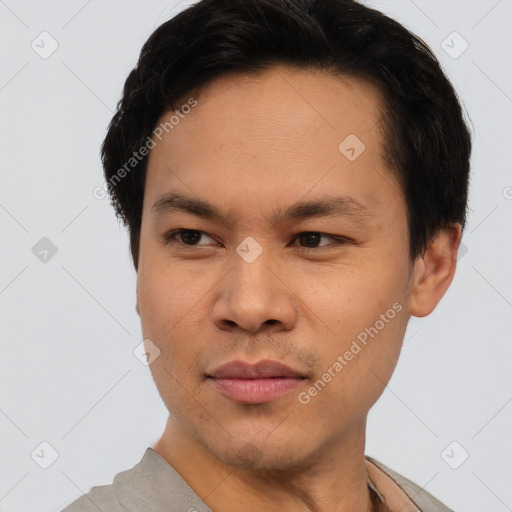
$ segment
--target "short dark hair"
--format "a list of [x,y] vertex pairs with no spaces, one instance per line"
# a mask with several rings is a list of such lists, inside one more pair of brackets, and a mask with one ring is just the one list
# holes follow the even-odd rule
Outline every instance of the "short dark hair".
[[129,229],[131,254],[137,270],[143,199],[148,156],[138,157],[131,172],[118,173],[146,142],[164,113],[180,107],[179,101],[192,91],[229,72],[256,73],[280,64],[299,69],[319,69],[336,74],[364,79],[378,88],[384,97],[384,128],[385,158],[398,177],[407,204],[411,262],[422,255],[433,237],[443,228],[458,221],[464,228],[466,219],[471,139],[457,95],[433,53],[423,41],[394,20],[353,0],[200,0],[158,27],[143,46],[136,66],[130,73],[101,149],[101,155],[110,196],[117,215]]

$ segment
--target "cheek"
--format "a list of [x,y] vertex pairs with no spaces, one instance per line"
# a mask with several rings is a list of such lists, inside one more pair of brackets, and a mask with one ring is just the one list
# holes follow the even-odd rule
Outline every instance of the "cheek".
[[406,288],[405,270],[401,264],[385,265],[375,251],[367,250],[359,252],[351,261],[347,259],[338,265],[314,269],[293,279],[294,292],[301,297],[305,312],[309,309],[317,315],[317,321],[331,328],[331,334],[343,339],[357,336],[362,330],[373,325],[384,314],[389,310],[385,320],[389,318],[394,321],[399,306],[392,307],[396,303],[404,305]]
[[[365,269],[360,268],[356,271],[332,273],[330,281],[317,280],[317,288],[309,288],[305,300],[321,321],[325,328],[325,335],[316,348],[321,358],[319,377],[321,381],[317,387],[322,387],[327,380],[330,391],[324,394],[324,400],[330,395],[331,399],[351,404],[351,408],[370,407],[380,395],[387,384],[397,363],[408,318],[406,307],[406,274],[400,265],[388,266],[385,271],[381,271],[376,261]],[[333,275],[337,275],[335,284],[333,284]]]
[[192,313],[200,297],[205,294],[205,287],[196,276],[193,269],[187,269],[181,264],[176,264],[169,262],[163,262],[159,259],[146,257],[137,277],[137,292],[142,326],[145,334],[152,332],[160,336],[170,334],[169,330],[179,329],[183,320]]
[[[387,323],[379,317],[366,314],[361,316],[358,323],[355,319],[350,320],[350,327],[337,329],[333,342],[318,348],[323,352],[321,369],[305,393],[299,397],[301,403],[311,403],[326,416],[330,417],[334,425],[339,419],[339,415],[344,413],[351,417],[360,417],[370,409],[381,395],[390,379],[398,360],[407,321],[404,308],[399,313],[394,309],[385,309],[384,313]],[[395,308],[401,309],[396,302]],[[386,311],[392,312],[386,316]],[[361,321],[363,317],[369,320]]]
[[197,375],[197,355],[204,349],[203,342],[205,335],[206,323],[209,316],[205,309],[208,298],[208,292],[215,281],[210,284],[199,278],[192,269],[185,269],[183,265],[162,264],[155,261],[145,266],[147,270],[138,272],[137,292],[143,336],[153,341],[162,352],[157,362],[151,365],[157,373],[156,377],[165,379],[166,375],[160,375],[164,367],[173,375]]

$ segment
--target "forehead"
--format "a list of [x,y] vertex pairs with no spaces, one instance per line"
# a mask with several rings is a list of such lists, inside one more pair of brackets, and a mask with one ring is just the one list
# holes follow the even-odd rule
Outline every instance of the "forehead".
[[[359,195],[355,199],[362,203],[372,203],[377,206],[390,194],[399,195],[399,188],[383,157],[383,140],[380,120],[383,102],[379,91],[366,81],[316,70],[303,70],[275,67],[255,75],[229,74],[218,78],[181,100],[184,105],[192,96],[198,104],[165,133],[150,153],[146,183],[147,201],[153,204],[163,192],[177,187],[188,196],[211,197],[212,193],[221,194],[222,202],[250,206],[251,197],[263,192],[269,202],[287,203],[291,195],[296,200],[311,190],[317,193],[337,191],[341,194]],[[165,112],[160,121],[164,123],[173,112]],[[383,180],[387,187],[393,190],[383,191]],[[261,210],[261,196],[258,204]]]
[[[316,69],[293,69],[282,66],[275,66],[252,74],[231,73],[221,76],[181,98],[176,105],[177,109],[193,95],[199,104],[193,110],[193,115],[188,115],[180,121],[180,130],[173,130],[178,143],[180,135],[191,134],[194,129],[200,129],[202,136],[214,139],[240,139],[245,136],[246,141],[264,142],[266,133],[274,135],[278,129],[282,136],[292,140],[300,136],[313,140],[316,132],[325,130],[333,134],[335,140],[351,132],[362,138],[368,138],[368,132],[375,130],[374,135],[379,135],[379,123],[384,104],[383,97],[379,89],[365,80]],[[159,121],[164,122],[172,112],[165,112]],[[273,144],[277,148],[284,148],[285,144]],[[274,142],[285,142],[281,139]]]

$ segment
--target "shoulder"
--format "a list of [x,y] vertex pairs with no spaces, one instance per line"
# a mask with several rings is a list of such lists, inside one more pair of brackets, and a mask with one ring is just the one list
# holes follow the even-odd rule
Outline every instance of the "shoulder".
[[[94,512],[103,511],[114,512],[132,510],[139,510],[143,511],[150,510],[150,505],[144,497],[144,487],[145,477],[141,462],[132,467],[132,468],[119,473],[114,478],[112,484],[92,487],[89,492],[83,495],[65,508],[62,512]],[[137,480],[142,478],[142,482]]]
[[190,511],[201,512],[212,512],[208,508],[174,469],[151,448],[147,448],[145,453],[140,462],[130,469],[119,473],[114,478],[112,484],[92,487],[89,492],[82,496],[65,508],[61,512],[124,512],[128,511],[139,512],[186,512]]
[[454,512],[431,494],[418,485],[397,472],[388,467],[381,462],[367,455],[366,459],[380,470],[381,476],[374,472],[370,473],[371,478],[377,477],[377,487],[380,492],[383,488],[382,494],[390,496],[393,499],[400,499],[399,494],[394,491],[393,487],[403,492],[406,503],[402,503],[400,509],[423,512]]

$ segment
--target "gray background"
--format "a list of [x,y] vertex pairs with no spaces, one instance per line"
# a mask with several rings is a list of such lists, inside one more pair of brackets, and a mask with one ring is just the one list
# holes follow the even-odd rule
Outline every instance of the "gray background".
[[[147,368],[132,353],[141,341],[140,321],[135,311],[135,274],[129,256],[127,235],[117,222],[107,199],[97,200],[91,191],[103,183],[98,150],[127,74],[135,64],[142,44],[156,27],[190,2],[146,1],[0,1],[0,174],[0,344],[0,512],[58,511],[95,485],[108,484],[116,473],[133,466],[164,429],[166,413]],[[435,312],[427,318],[411,320],[400,360],[392,380],[369,416],[367,453],[418,483],[458,512],[512,511],[511,462],[512,388],[511,383],[512,277],[510,272],[512,191],[511,158],[512,80],[510,64],[512,5],[511,0],[465,1],[367,1],[405,24],[431,45],[457,89],[473,125],[474,142],[469,223],[465,232],[455,281]],[[46,470],[39,466],[51,463],[54,449],[59,456]],[[48,56],[53,44],[59,47]]]

